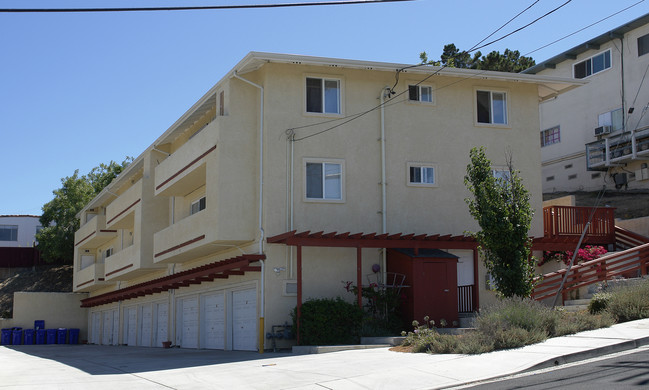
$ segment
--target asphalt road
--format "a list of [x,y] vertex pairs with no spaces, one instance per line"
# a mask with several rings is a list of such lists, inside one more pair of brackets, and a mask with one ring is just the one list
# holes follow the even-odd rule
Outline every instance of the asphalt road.
[[599,389],[649,389],[649,348],[645,347],[635,351],[611,355],[615,357],[594,359],[584,363],[577,363],[551,369],[517,375],[513,377],[474,386],[468,388],[479,390],[532,389],[532,390],[561,389],[575,390],[582,389],[594,390]]

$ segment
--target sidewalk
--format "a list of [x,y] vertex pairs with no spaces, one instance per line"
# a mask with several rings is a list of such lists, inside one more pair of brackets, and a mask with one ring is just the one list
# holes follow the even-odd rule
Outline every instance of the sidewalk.
[[312,355],[295,355],[288,353],[263,353],[129,347],[49,345],[0,346],[0,388],[7,389],[53,388],[106,390],[147,389],[333,389],[439,389],[509,375],[523,371],[537,369],[649,345],[649,318],[617,325],[612,327],[551,339],[546,342],[518,349],[479,355],[434,355],[391,352],[388,348],[355,350]]

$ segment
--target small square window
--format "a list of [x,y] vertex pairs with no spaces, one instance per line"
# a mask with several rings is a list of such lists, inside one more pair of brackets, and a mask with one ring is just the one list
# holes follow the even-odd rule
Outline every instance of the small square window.
[[624,117],[623,112],[621,108],[607,112],[603,113],[598,116],[598,126],[611,126],[611,131],[618,131],[624,129]]
[[195,214],[205,209],[206,205],[206,199],[205,197],[201,197],[201,198],[191,203],[190,214],[191,215]]
[[341,102],[340,80],[334,79],[315,78],[307,77],[306,80],[306,111],[310,113],[339,114],[341,113]]
[[305,199],[310,200],[341,201],[344,195],[343,178],[344,168],[342,162],[338,161],[319,160],[317,161],[306,161],[305,166]]
[[554,127],[546,130],[541,131],[541,148],[549,145],[555,144],[560,142],[560,129],[559,125]]
[[409,85],[409,100],[412,101],[431,103],[433,102],[432,88],[431,86],[413,85]]
[[419,186],[430,187],[437,186],[436,173],[436,168],[434,164],[430,164],[408,163],[408,185],[413,186]]
[[476,94],[477,112],[477,123],[505,125],[508,123],[507,116],[507,97],[505,92],[486,91],[478,90]]
[[649,34],[642,36],[637,39],[638,51],[638,56],[641,56],[645,54],[649,53]]

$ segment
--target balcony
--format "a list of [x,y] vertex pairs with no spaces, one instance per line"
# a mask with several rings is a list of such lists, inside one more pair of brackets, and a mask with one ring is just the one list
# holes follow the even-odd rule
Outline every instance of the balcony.
[[217,140],[216,121],[213,121],[198,133],[191,138],[175,152],[156,167],[155,172],[155,195],[170,196],[180,196],[186,194],[190,190],[198,187],[205,183],[206,179],[206,158],[215,151]]
[[148,272],[151,267],[143,267],[142,261],[141,248],[140,244],[137,242],[105,259],[105,277],[107,281],[122,280],[126,280],[134,276]]
[[621,165],[638,160],[649,160],[649,127],[645,127],[635,131],[625,131],[615,135],[586,144],[586,150],[587,166],[588,170],[606,170],[608,167]]
[[588,207],[560,206],[552,206],[543,208],[544,228],[544,238],[557,241],[563,241],[578,240],[590,219],[590,223],[584,237],[583,244],[605,245],[615,243],[615,231],[614,214],[615,208],[605,207],[596,208]]
[[105,216],[107,228],[114,229],[128,229],[134,227],[134,212],[137,205],[141,202],[142,194],[142,181],[141,179],[133,185],[110,204],[106,209],[106,216]]
[[92,249],[97,248],[117,236],[117,230],[113,229],[106,229],[106,216],[102,215],[97,215],[83,225],[75,234],[75,247],[79,249]]
[[74,292],[87,292],[96,290],[106,285],[104,273],[104,263],[93,263],[82,269],[74,272],[74,284],[73,288]]

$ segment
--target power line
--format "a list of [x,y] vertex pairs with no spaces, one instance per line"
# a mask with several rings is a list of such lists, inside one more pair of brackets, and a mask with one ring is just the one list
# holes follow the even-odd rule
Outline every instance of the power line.
[[510,23],[539,2],[541,0],[537,0],[534,2],[522,11],[516,15],[504,24],[490,34],[472,47],[467,51],[470,52],[474,50],[476,46],[480,45],[481,44],[486,40],[505,27]]
[[153,11],[174,11],[197,10],[217,10],[240,9],[273,8],[303,7],[310,6],[348,5],[355,4],[384,3],[413,1],[415,0],[340,0],[338,1],[325,1],[298,3],[253,4],[237,5],[203,6],[180,6],[158,7],[131,7],[99,8],[7,8],[0,9],[0,13],[77,13],[100,12],[130,12]]

